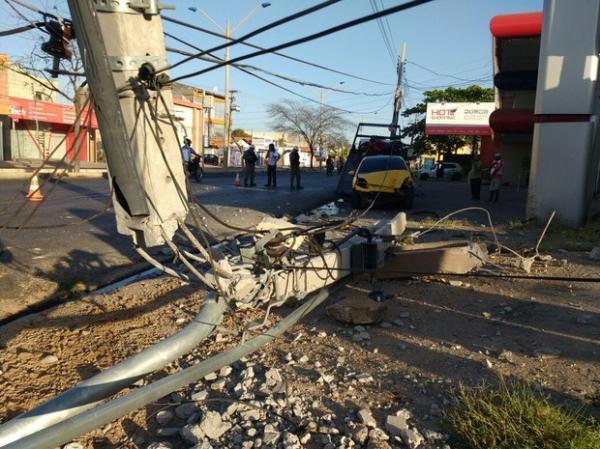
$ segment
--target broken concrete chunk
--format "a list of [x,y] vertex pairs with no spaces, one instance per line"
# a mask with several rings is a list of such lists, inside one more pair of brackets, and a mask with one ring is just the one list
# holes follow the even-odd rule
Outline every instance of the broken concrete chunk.
[[218,412],[213,411],[209,411],[199,425],[200,430],[211,440],[217,440],[232,427],[232,424],[228,422],[223,422],[221,416]]
[[361,422],[363,424],[369,427],[373,427],[373,428],[377,426],[376,422],[369,409],[364,408],[364,409],[359,410],[358,414],[357,415]]
[[330,306],[326,309],[329,316],[341,322],[353,324],[372,324],[382,322],[386,315],[388,308],[384,303],[379,303],[367,298],[354,297],[342,300]]

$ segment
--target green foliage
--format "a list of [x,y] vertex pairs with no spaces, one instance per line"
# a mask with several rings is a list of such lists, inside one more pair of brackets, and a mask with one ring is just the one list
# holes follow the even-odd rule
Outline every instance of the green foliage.
[[494,101],[494,90],[491,88],[486,88],[475,85],[464,88],[455,88],[451,87],[441,90],[424,91],[423,96],[423,101],[411,108],[406,109],[402,114],[404,117],[411,118],[410,124],[404,127],[402,131],[402,137],[410,139],[416,152],[421,153],[427,152],[436,149],[444,153],[450,153],[462,147],[468,143],[468,138],[461,136],[425,136],[425,118],[427,103],[440,102],[489,102]]
[[558,224],[552,224],[549,229],[548,233],[541,246],[543,250],[561,249],[569,251],[589,251],[600,245],[600,221],[594,221],[584,226],[576,228],[566,226]]
[[250,134],[243,129],[241,128],[237,128],[231,131],[232,136],[238,139],[245,138],[250,138],[251,136]]
[[445,424],[450,437],[450,446],[463,449],[600,449],[600,428],[596,422],[586,421],[581,412],[573,412],[552,405],[548,398],[527,385],[516,383],[508,385],[502,380],[497,388],[484,387],[471,389],[461,388],[456,393],[456,404],[445,416]]

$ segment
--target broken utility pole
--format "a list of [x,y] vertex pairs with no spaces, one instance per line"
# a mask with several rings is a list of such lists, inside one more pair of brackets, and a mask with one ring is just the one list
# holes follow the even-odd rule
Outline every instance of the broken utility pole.
[[184,219],[187,213],[187,197],[180,151],[175,133],[171,126],[169,113],[173,106],[171,89],[165,88],[161,92],[139,82],[140,69],[151,72],[168,67],[160,15],[161,5],[155,0],[132,2],[121,0],[109,2],[68,0],[77,39],[105,147],[118,231],[131,236],[138,246],[152,246],[162,243],[164,235],[171,237],[177,228],[177,219]]

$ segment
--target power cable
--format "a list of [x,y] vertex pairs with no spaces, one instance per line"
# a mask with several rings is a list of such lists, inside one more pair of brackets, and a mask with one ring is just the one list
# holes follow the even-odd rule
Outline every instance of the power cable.
[[159,73],[173,68],[183,64],[195,58],[241,43],[250,38],[260,34],[266,31],[269,31],[279,26],[302,17],[310,14],[339,2],[341,0],[328,0],[293,14],[289,15],[267,25],[250,32],[237,39],[228,38],[225,43],[200,52],[193,56],[188,57],[174,64],[160,70]]
[[[249,75],[298,97],[310,102],[321,105],[321,102],[280,85],[274,82],[252,72],[237,64],[232,64],[233,67]],[[326,104],[322,104],[326,107],[350,114],[365,114],[370,112],[361,112],[353,111]],[[193,48],[199,51],[198,47],[177,37],[165,32],[164,34],[169,37]],[[177,53],[191,54],[182,50],[170,48],[166,50]],[[209,62],[219,61],[223,61],[223,59],[211,54],[210,56],[213,60],[208,59]],[[203,61],[205,57],[201,57]]]
[[[288,76],[279,74],[256,66],[244,64],[231,64],[238,68],[244,68],[250,70],[259,71],[265,74],[272,76],[294,83],[304,86],[309,86],[341,93],[352,95],[378,97],[387,96],[392,94],[394,92],[376,93],[352,91],[324,85],[310,81],[296,79]],[[197,54],[193,54],[173,47],[168,47],[167,51],[184,55],[191,55],[186,58],[199,59],[210,62],[223,61],[223,59],[218,57],[211,53],[205,51]],[[182,43],[187,44],[185,41],[165,32],[165,36],[172,38]],[[209,54],[211,59],[204,59],[204,55]]]
[[470,81],[469,79],[458,77],[452,74],[447,74],[438,72],[434,70],[409,60],[408,59],[407,63],[419,68],[425,71],[433,74],[440,77],[446,78],[450,78],[454,79],[458,81]]
[[5,0],[5,3],[9,1],[16,4],[21,6],[29,10],[37,13],[45,17],[49,17],[53,19],[57,20],[60,18],[55,15],[39,9],[33,5],[30,4],[21,0]]
[[[376,84],[388,86],[394,86],[390,83],[386,83],[370,79],[355,75],[325,66],[295,57],[282,53],[274,51],[272,54],[303,64],[351,78]],[[214,31],[193,25],[187,23],[167,16],[161,15],[161,18],[166,21],[172,23],[198,31],[217,37],[225,39],[229,39],[225,35]],[[259,50],[265,50],[265,47],[263,47],[246,42],[242,42],[243,45]]]
[[44,26],[46,22],[33,22],[28,25],[8,30],[0,31],[0,37],[1,37],[18,34],[28,31],[32,29],[40,28]]
[[168,84],[199,75],[215,70],[226,65],[236,63],[244,60],[301,44],[356,26],[376,19],[391,14],[407,10],[433,1],[435,0],[413,0],[393,7],[334,26],[313,34],[287,42],[262,50],[237,57],[225,62],[220,63],[208,68],[177,77],[169,81]]
[[[388,37],[387,32],[383,25],[382,18],[377,18],[376,23],[381,35],[388,54],[393,65],[395,65],[395,53],[392,47]],[[374,0],[369,0],[372,9],[374,13],[377,13],[379,10]]]
[[[385,23],[387,27],[388,35],[393,49],[399,48],[396,45],[393,35],[388,16],[385,16],[384,19],[385,19]],[[383,0],[379,0],[379,4],[381,9],[384,9],[385,7],[383,3]]]

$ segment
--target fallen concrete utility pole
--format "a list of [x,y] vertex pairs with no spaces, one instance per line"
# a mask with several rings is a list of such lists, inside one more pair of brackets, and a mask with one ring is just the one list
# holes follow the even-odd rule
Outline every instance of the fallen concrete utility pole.
[[[76,416],[146,375],[165,366],[178,357],[187,353],[201,342],[220,323],[224,310],[228,304],[224,298],[213,297],[206,302],[199,314],[186,328],[174,335],[65,392],[48,402],[0,426],[0,448],[10,443],[21,444],[22,438]],[[310,258],[299,257],[289,260],[293,265],[319,266],[324,263],[332,269],[310,270],[278,268],[266,271],[272,288],[264,304],[253,302],[247,305],[264,305],[267,309],[267,315],[271,307],[282,304],[290,298],[302,298],[306,295],[321,290],[362,267],[372,269],[382,265],[384,252],[393,242],[393,237],[403,233],[406,225],[406,215],[401,213],[390,220],[383,220],[364,230],[368,237],[356,235],[346,241],[338,248]],[[222,260],[233,267],[231,279],[221,279],[225,288],[231,295],[232,301],[241,306],[249,296],[254,302],[257,294],[261,293],[264,280],[260,283],[244,263],[235,264]],[[268,218],[263,225],[266,236],[253,245],[259,247],[261,241],[268,243],[272,241],[271,234],[281,227],[289,227],[289,222]],[[254,254],[257,263],[269,263],[262,260],[264,253]],[[262,323],[250,323],[248,331],[260,327]],[[379,236],[391,237],[384,241]],[[224,244],[218,244],[220,250]]]
[[487,259],[487,251],[484,244],[470,242],[436,242],[397,246],[387,253],[386,270],[375,274],[376,279],[390,279],[396,277],[400,274],[405,273],[412,275],[438,273],[451,273],[464,274],[482,266]]

